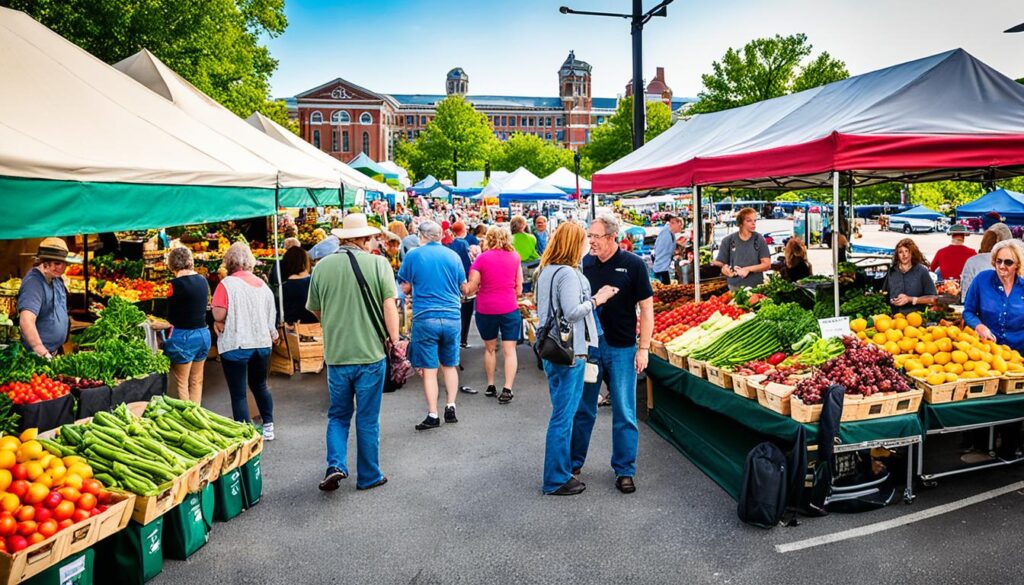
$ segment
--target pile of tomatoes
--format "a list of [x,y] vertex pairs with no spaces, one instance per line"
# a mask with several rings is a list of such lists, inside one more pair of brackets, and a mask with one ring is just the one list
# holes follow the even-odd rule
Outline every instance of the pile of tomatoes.
[[684,304],[668,312],[655,315],[654,340],[663,343],[669,342],[691,328],[705,322],[713,313],[717,312],[735,319],[746,311],[728,303],[728,299],[723,295],[698,303],[692,302]]
[[8,396],[15,405],[30,404],[63,397],[69,393],[70,389],[68,385],[57,380],[52,379],[45,375],[33,374],[29,382],[10,382],[0,387],[0,391]]

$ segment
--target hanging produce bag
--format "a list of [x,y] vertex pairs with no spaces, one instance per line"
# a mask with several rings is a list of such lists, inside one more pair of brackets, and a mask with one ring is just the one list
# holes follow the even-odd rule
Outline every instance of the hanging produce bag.
[[165,517],[163,532],[164,557],[179,560],[185,560],[205,545],[209,538],[209,533],[212,528],[212,514],[208,516],[204,514],[203,505],[203,498],[206,489],[199,492],[187,495],[183,502],[168,513]]
[[77,389],[73,388],[71,392],[78,402],[75,416],[76,420],[91,417],[97,412],[106,411],[110,411],[112,407],[112,391],[110,387],[105,385],[93,388],[83,389]]
[[163,529],[163,516],[143,526],[131,520],[124,530],[120,531],[105,539],[96,545],[97,560],[95,574],[96,582],[106,585],[141,585],[159,574],[163,567],[162,535]]
[[74,423],[74,398],[70,393],[61,397],[40,402],[24,404],[15,404],[12,409],[21,416],[18,430],[23,431],[30,428],[38,428],[42,432],[56,428],[64,424]]
[[90,548],[68,557],[31,578],[23,582],[23,585],[90,585],[94,584],[93,575],[95,560],[95,552]]
[[167,374],[151,374],[143,378],[127,379],[112,389],[111,404],[113,408],[122,403],[129,403],[143,401],[147,401],[154,396],[165,394],[167,387]]
[[222,522],[230,520],[240,514],[243,510],[242,475],[240,468],[236,468],[221,476],[214,484],[215,502],[215,519]]
[[244,464],[241,468],[243,495],[243,502],[244,508],[248,509],[258,504],[261,498],[263,486],[263,482],[261,472],[261,455],[257,455]]

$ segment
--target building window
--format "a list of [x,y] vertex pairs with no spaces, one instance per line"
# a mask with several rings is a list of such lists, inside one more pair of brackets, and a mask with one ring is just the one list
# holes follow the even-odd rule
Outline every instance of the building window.
[[320,111],[314,111],[310,116],[310,124],[323,124],[323,117]]
[[425,125],[427,124],[427,120],[426,116],[420,116],[420,123],[421,125]]
[[363,132],[362,137],[362,152],[369,154],[370,144],[370,138],[368,132]]
[[502,124],[503,126],[507,126],[508,125],[507,120],[508,120],[506,116],[502,116]]
[[331,150],[333,152],[337,152],[339,148],[339,134],[337,129],[332,129],[332,133]]
[[545,136],[545,139],[549,141],[552,139],[552,134],[549,132],[547,132]]
[[585,140],[588,144],[590,142],[591,136],[591,131],[588,129],[586,132]]
[[556,121],[556,126],[558,127],[562,127],[564,123],[564,120],[561,118],[557,118]]
[[410,115],[406,115],[406,124],[410,126],[414,124],[415,122],[415,116]]
[[556,136],[558,141],[561,142],[565,140],[565,131],[563,130],[559,130],[561,131],[557,131]]
[[342,124],[350,124],[351,121],[350,116],[347,111],[334,111],[331,115],[331,124],[335,125]]
[[514,117],[509,117],[509,126],[513,126],[512,127],[516,126],[516,117],[512,116]]
[[407,131],[407,138],[408,140],[412,140],[413,138],[413,132],[414,131],[411,130]]
[[346,130],[342,132],[342,148],[343,152],[349,152],[350,150],[349,136],[349,132]]
[[369,125],[373,123],[372,116],[368,113],[364,112],[359,118],[360,124]]
[[320,131],[318,130],[314,130],[313,133],[313,145],[317,148],[319,149],[321,145],[320,135]]

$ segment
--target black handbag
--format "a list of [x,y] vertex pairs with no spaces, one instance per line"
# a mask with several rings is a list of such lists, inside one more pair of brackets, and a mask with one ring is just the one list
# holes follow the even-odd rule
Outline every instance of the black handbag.
[[345,250],[360,288],[360,291],[376,333],[380,339],[384,348],[386,368],[383,392],[393,392],[402,387],[412,374],[413,370],[403,348],[389,344],[384,330],[385,326],[383,315],[381,310],[373,301],[368,284],[362,272],[354,255],[350,251]]
[[545,321],[537,328],[537,337],[534,347],[536,354],[541,358],[558,365],[571,366],[575,361],[575,353],[573,347],[573,326],[565,320],[561,307],[556,307],[557,303],[553,293],[553,285],[558,273],[557,269],[552,278],[549,288],[549,306]]

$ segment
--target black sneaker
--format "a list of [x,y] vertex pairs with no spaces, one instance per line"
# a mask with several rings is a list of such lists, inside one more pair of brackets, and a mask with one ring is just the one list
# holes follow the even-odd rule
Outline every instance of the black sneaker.
[[497,395],[497,391],[496,386],[492,384],[493,385],[488,385],[486,390],[485,392],[485,396],[491,397],[495,397]]
[[439,418],[435,417],[427,416],[423,421],[415,426],[415,430],[426,430],[439,428],[440,424]]
[[457,423],[456,410],[455,406],[449,406],[445,408],[444,417],[445,423]]
[[336,467],[329,467],[326,472],[324,478],[318,487],[322,491],[335,491],[339,486],[341,481],[347,478],[347,474]]

